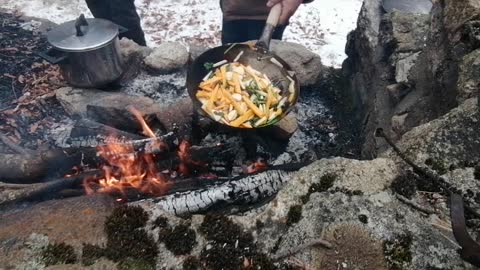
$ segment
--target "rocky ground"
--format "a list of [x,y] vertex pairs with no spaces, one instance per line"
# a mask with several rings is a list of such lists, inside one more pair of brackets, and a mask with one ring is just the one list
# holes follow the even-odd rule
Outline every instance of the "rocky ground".
[[[418,165],[438,176],[454,191],[460,194],[472,210],[480,213],[480,119],[477,94],[478,82],[476,72],[478,44],[477,36],[468,29],[475,26],[480,7],[478,1],[435,3],[431,14],[414,14],[403,12],[384,13],[380,8],[380,0],[366,0],[363,6],[356,31],[351,34],[347,52],[350,58],[345,62],[341,73],[324,68],[312,53],[293,54],[303,50],[293,44],[277,44],[277,50],[290,60],[305,84],[329,94],[332,100],[341,99],[344,115],[364,120],[363,132],[356,137],[367,137],[364,153],[374,153],[375,159],[364,160],[342,157],[325,157],[293,174],[283,189],[273,198],[244,211],[232,214],[224,209],[206,214],[180,217],[169,215],[149,200],[116,207],[110,197],[92,196],[45,202],[18,208],[14,211],[0,212],[0,266],[9,269],[478,269],[462,259],[457,252],[459,245],[452,233],[448,193],[435,182],[409,167],[381,138],[374,137],[373,131],[381,126],[404,153]],[[144,71],[126,85],[127,93],[156,100],[179,95],[182,77],[178,74],[153,76]],[[69,114],[83,114],[85,109],[78,100],[86,96],[75,94],[78,89],[63,88],[55,93]],[[473,240],[480,241],[480,219],[467,212],[466,223]],[[143,59],[151,51],[137,48],[131,44],[123,44],[125,56]],[[311,106],[306,99],[296,114],[309,115]],[[453,95],[456,104],[432,102]],[[156,91],[160,82],[167,91],[160,96]],[[456,48],[458,53],[453,57],[447,53],[446,48]],[[446,49],[435,53],[438,42]],[[438,64],[424,70],[426,63]],[[167,65],[170,69],[173,64],[166,56]],[[310,133],[302,129],[297,135]],[[100,103],[101,97],[90,101]],[[350,82],[353,88],[343,88]]]

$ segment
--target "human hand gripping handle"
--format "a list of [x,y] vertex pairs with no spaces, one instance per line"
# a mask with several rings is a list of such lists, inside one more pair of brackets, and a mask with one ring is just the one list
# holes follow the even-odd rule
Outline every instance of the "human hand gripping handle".
[[281,4],[282,6],[282,11],[279,20],[279,24],[282,25],[286,25],[289,19],[296,11],[301,4],[305,2],[309,2],[311,1],[297,0],[270,0],[266,3],[268,7],[273,7],[274,5]]

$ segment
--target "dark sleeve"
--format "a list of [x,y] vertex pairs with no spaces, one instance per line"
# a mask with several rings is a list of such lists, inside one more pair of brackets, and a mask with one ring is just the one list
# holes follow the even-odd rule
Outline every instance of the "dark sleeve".
[[303,3],[305,4],[313,2],[315,0],[304,0]]

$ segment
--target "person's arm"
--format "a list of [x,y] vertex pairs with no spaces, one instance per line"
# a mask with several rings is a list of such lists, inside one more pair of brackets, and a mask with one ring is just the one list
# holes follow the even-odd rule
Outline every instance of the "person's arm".
[[287,23],[290,17],[295,13],[299,6],[303,3],[309,3],[313,1],[314,0],[270,0],[266,3],[268,7],[272,7],[276,4],[278,3],[282,3],[282,12],[279,20],[279,24],[283,25]]

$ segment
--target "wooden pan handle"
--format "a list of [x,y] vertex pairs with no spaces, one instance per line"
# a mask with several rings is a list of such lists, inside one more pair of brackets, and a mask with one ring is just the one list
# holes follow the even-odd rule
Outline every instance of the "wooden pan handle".
[[281,3],[279,3],[274,6],[271,9],[268,16],[262,35],[259,39],[256,45],[257,48],[262,49],[262,51],[267,52],[269,49],[270,42],[274,31],[277,26],[278,25],[280,16],[282,11],[282,7]]
[[273,26],[273,27],[277,27],[281,14],[282,10],[282,6],[280,2],[272,7],[269,13],[266,23]]

